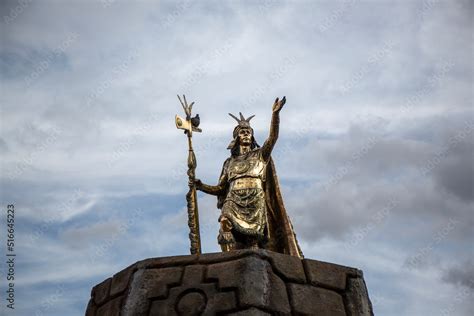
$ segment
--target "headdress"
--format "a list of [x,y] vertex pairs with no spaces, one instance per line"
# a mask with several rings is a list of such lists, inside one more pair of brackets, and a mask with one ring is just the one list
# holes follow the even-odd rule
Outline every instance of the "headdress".
[[235,146],[237,145],[237,141],[239,132],[242,128],[247,128],[251,130],[252,136],[252,149],[259,146],[256,142],[253,136],[253,130],[251,126],[250,125],[250,120],[256,115],[252,115],[247,118],[245,118],[241,112],[239,112],[240,118],[240,119],[233,115],[233,114],[229,113],[230,116],[235,119],[238,123],[238,125],[234,128],[233,135],[233,139],[227,148],[234,152]]
[[240,117],[240,119],[233,115],[234,114],[228,113],[228,114],[238,122],[238,125],[234,128],[233,137],[236,138],[240,129],[243,128],[248,128],[252,130],[252,134],[253,132],[253,130],[250,125],[250,120],[256,115],[252,115],[246,119],[245,118],[240,111],[239,113]]

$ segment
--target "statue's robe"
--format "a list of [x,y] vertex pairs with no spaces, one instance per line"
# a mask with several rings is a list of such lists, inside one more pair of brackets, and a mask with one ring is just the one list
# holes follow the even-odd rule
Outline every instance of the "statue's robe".
[[[274,165],[271,156],[266,162],[262,156],[262,148],[256,148],[245,154],[231,157],[224,162],[224,164],[219,181],[220,185],[225,185],[225,189],[218,197],[218,206],[222,211],[222,215],[230,220],[234,230],[243,235],[257,238],[265,249],[299,257],[304,257],[299,246],[290,220],[284,206]],[[256,178],[261,180],[261,187],[234,190],[229,184],[238,179]]]

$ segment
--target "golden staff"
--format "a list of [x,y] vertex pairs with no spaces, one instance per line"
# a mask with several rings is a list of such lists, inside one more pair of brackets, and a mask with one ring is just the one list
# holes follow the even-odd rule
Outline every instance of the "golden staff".
[[187,173],[189,178],[189,190],[186,196],[188,212],[188,225],[190,229],[189,237],[190,239],[190,250],[191,254],[201,254],[201,245],[199,223],[199,219],[196,188],[194,184],[195,178],[195,170],[197,165],[195,156],[192,145],[192,132],[202,132],[201,128],[198,128],[200,121],[199,114],[192,118],[191,113],[194,102],[188,105],[185,95],[183,95],[183,101],[178,94],[178,98],[183,108],[187,118],[184,119],[177,115],[175,117],[175,121],[177,129],[183,129],[188,138],[188,144],[189,148],[188,157],[188,169]]

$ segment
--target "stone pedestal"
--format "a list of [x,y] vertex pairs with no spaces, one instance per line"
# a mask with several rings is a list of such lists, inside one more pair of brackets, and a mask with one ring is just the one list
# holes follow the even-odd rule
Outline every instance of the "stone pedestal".
[[301,260],[295,257],[263,250],[243,250],[230,252],[146,259],[138,262],[102,282],[93,288],[85,316],[95,316],[190,315],[302,315],[369,316],[373,314],[362,272],[358,269],[307,259]]

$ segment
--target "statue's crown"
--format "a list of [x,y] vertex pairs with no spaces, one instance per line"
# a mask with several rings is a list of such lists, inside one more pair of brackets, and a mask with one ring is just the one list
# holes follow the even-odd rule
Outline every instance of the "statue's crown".
[[239,112],[240,118],[240,119],[233,115],[233,114],[230,113],[228,114],[238,122],[238,126],[242,128],[243,127],[251,128],[250,127],[250,120],[256,115],[253,115],[247,118],[244,117],[241,112]]

